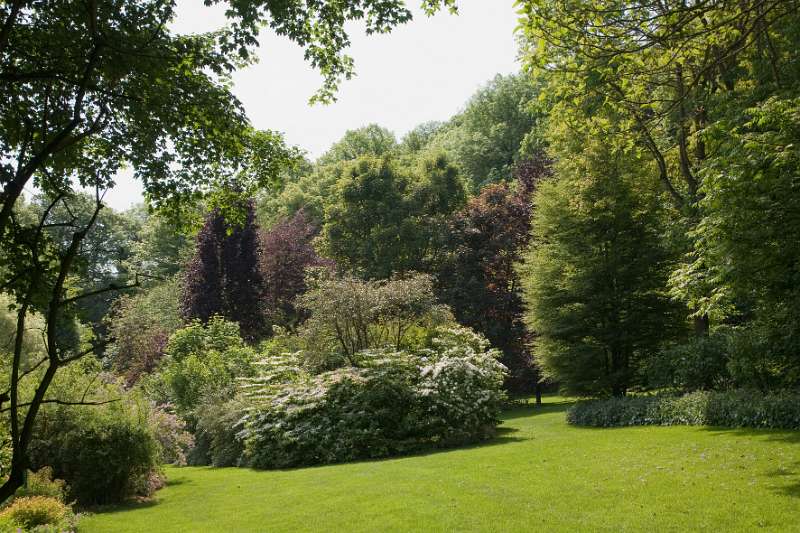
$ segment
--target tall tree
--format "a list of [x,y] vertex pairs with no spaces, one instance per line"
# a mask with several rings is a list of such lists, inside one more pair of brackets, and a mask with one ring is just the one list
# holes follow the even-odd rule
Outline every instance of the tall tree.
[[305,316],[295,305],[295,299],[306,291],[306,272],[308,268],[325,266],[332,267],[333,263],[320,257],[312,245],[312,241],[319,231],[301,209],[290,219],[282,221],[261,234],[261,261],[260,266],[264,281],[264,300],[268,320],[271,324],[291,328],[295,327]]
[[528,346],[532,338],[523,321],[523,306],[519,276],[515,267],[530,239],[531,223],[531,196],[538,181],[549,175],[549,162],[542,157],[519,163],[515,172],[517,179],[516,188],[506,184],[492,184],[483,188],[480,195],[470,200],[465,209],[455,214],[450,224],[445,247],[448,251],[446,259],[441,262],[437,285],[440,298],[451,307],[458,322],[480,331],[492,344],[503,352],[503,362],[509,369],[505,388],[516,394],[538,391],[538,378]]
[[534,240],[525,255],[520,272],[527,309],[526,321],[535,334],[534,355],[545,376],[558,382],[565,393],[581,395],[623,395],[636,381],[638,364],[656,349],[674,326],[666,290],[667,258],[660,234],[657,203],[634,190],[630,182],[635,175],[612,153],[596,143],[570,162],[558,164],[555,178],[543,181],[536,192],[533,225]]
[[205,224],[197,235],[197,250],[188,267],[184,279],[182,314],[186,320],[198,319],[205,323],[216,314],[239,324],[243,337],[252,340],[264,333],[263,309],[261,302],[263,282],[259,267],[259,257],[260,253],[253,204],[249,201],[245,210],[245,221],[241,224],[227,222],[220,210],[214,210],[207,215]]
[[448,215],[463,205],[465,198],[464,188],[457,171],[444,156],[434,156],[423,160],[415,171],[402,168],[391,158],[361,158],[348,167],[346,175],[338,183],[335,197],[326,210],[323,231],[323,241],[327,254],[340,265],[366,278],[385,279],[396,273],[414,271],[427,271],[431,262],[440,251],[437,245],[440,229]]

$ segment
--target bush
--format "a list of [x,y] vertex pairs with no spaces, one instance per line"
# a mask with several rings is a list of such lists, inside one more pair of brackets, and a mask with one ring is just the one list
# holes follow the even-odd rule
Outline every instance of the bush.
[[683,343],[668,347],[646,362],[647,383],[654,388],[673,387],[686,391],[715,389],[729,382],[730,376],[728,368],[730,336],[724,331],[718,330],[708,336],[695,337]]
[[355,355],[357,365],[313,375],[306,373],[292,356],[277,357],[265,362],[266,372],[258,379],[248,382],[248,397],[256,406],[247,416],[243,435],[246,445],[245,457],[249,465],[260,468],[276,468],[347,461],[388,456],[445,446],[453,446],[485,439],[493,436],[503,398],[502,385],[505,368],[497,361],[498,352],[487,349],[485,339],[467,330],[441,330],[430,348],[414,353],[387,349],[362,351]]
[[34,496],[41,496],[55,499],[66,504],[67,489],[65,480],[53,478],[53,469],[49,466],[41,468],[35,472],[28,472],[27,483],[15,492],[15,498]]
[[159,462],[163,464],[170,464],[178,466],[183,466],[187,464],[187,454],[194,446],[194,437],[186,429],[186,425],[183,420],[167,410],[168,406],[156,406],[150,411],[149,420],[154,435],[159,445]]
[[38,417],[35,438],[30,447],[31,462],[35,466],[51,466],[55,475],[69,483],[71,497],[83,505],[116,503],[135,495],[148,496],[157,485],[159,457],[159,446],[148,423],[148,415],[145,402],[137,403],[126,397],[121,401],[101,406],[84,407],[66,406],[43,410]]
[[74,516],[69,507],[57,499],[44,496],[29,496],[15,499],[7,508],[0,512],[0,518],[7,522],[1,526],[16,525],[23,529],[28,530],[42,526],[67,526],[62,529],[74,529]]
[[567,419],[570,424],[583,426],[610,427],[645,425],[704,425],[726,427],[800,429],[800,392],[790,391],[765,394],[754,390],[739,389],[722,392],[699,391],[679,396],[670,395],[636,396],[579,402],[567,412]]
[[160,370],[160,375],[166,387],[168,398],[174,405],[179,415],[190,421],[192,427],[195,420],[194,410],[209,399],[228,395],[234,391],[235,377],[252,374],[251,365],[255,355],[252,349],[246,346],[239,333],[239,326],[220,317],[212,317],[206,326],[196,320],[188,326],[175,332],[170,338],[166,350],[166,355]]
[[244,444],[240,435],[243,428],[241,422],[245,414],[245,406],[236,400],[223,403],[219,402],[210,403],[197,410],[196,445],[192,452],[190,459],[191,464],[212,465],[218,467],[237,466],[241,465],[244,451]]

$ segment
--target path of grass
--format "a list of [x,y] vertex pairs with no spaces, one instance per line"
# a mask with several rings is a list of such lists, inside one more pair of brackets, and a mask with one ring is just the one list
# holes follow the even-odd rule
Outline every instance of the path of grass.
[[566,426],[563,405],[552,399],[545,409],[521,408],[508,414],[501,437],[486,445],[414,457],[285,471],[259,472],[242,469],[169,468],[169,483],[151,504],[125,508],[84,518],[80,531],[137,532],[182,531],[202,532],[287,531],[676,531],[800,531],[800,432],[727,430],[683,427],[649,427],[614,429],[588,429]]

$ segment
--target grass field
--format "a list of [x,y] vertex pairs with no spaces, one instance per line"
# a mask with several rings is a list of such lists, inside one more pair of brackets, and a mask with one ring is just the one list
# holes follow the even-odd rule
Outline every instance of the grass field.
[[574,428],[564,423],[566,405],[553,397],[543,409],[521,408],[507,413],[501,434],[495,441],[478,446],[396,459],[283,471],[258,472],[244,469],[168,468],[169,485],[150,503],[121,508],[84,517],[79,530],[90,532],[226,531],[548,531],[800,531],[800,433],[687,427],[650,427],[607,429]]

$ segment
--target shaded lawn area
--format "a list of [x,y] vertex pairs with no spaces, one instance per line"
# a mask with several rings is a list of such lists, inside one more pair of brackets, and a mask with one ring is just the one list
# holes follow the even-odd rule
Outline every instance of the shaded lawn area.
[[506,414],[500,437],[484,445],[403,458],[282,471],[256,471],[232,468],[167,468],[169,485],[157,493],[153,502],[111,510],[83,518],[79,530],[92,532],[223,531],[595,531],[750,531],[755,530],[800,531],[800,432],[682,427],[648,427],[605,429],[574,428],[565,424],[566,403],[547,397],[545,408],[521,407]]

